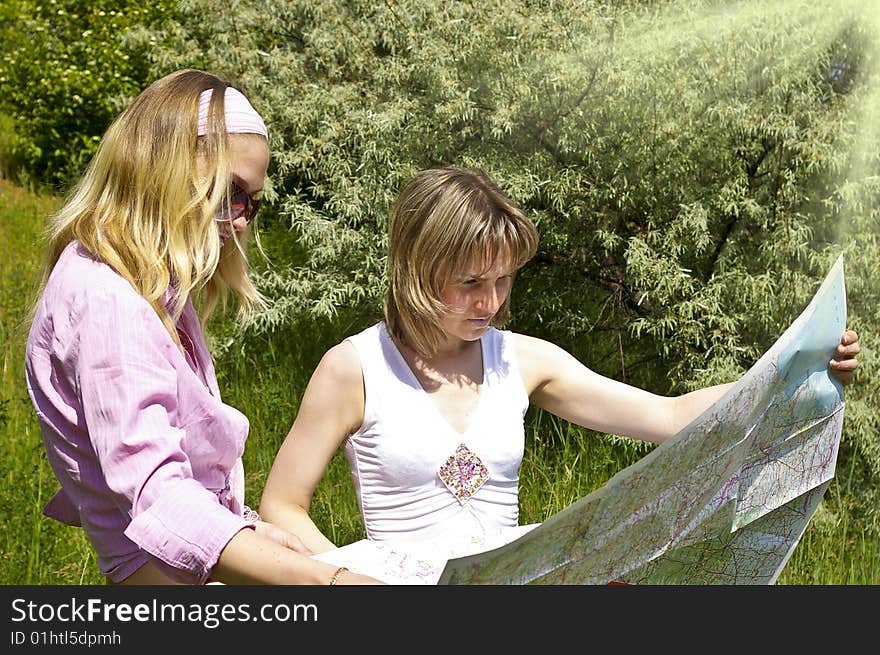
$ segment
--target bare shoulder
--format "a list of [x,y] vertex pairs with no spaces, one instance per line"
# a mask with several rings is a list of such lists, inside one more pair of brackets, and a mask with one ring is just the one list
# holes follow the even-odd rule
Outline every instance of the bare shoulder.
[[313,375],[313,380],[319,377],[328,383],[347,386],[354,385],[358,388],[362,387],[363,379],[360,359],[354,345],[348,341],[342,341],[325,352],[320,361]]
[[[349,342],[344,341],[326,351],[312,375],[304,394],[296,422],[311,425],[329,426],[331,435],[341,435],[339,440],[357,428],[363,422],[364,402],[363,376],[356,348]],[[312,427],[316,434],[320,429]]]
[[513,338],[517,355],[521,362],[524,360],[540,359],[548,357],[557,358],[567,355],[563,349],[549,341],[528,335],[519,333],[512,333]]
[[555,370],[571,357],[560,347],[543,339],[519,333],[513,333],[515,349],[518,365],[526,388],[529,393],[549,380]]

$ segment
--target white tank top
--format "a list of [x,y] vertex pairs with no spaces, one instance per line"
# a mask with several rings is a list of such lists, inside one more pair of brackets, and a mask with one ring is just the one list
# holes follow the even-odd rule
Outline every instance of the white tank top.
[[348,461],[368,539],[379,541],[424,540],[439,539],[463,544],[468,541],[485,543],[487,537],[518,525],[518,475],[524,448],[524,416],[530,402],[516,363],[512,333],[489,328],[481,339],[484,372],[478,404],[464,433],[454,430],[426,393],[390,337],[383,321],[347,339],[355,346],[361,360],[365,392],[364,423],[344,442],[344,452]]

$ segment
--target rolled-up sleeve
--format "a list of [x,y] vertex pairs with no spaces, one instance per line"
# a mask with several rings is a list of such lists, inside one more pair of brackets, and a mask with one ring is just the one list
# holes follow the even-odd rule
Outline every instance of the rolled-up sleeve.
[[155,502],[135,516],[125,532],[126,536],[156,558],[189,575],[171,574],[175,579],[187,581],[190,576],[200,585],[207,580],[223,549],[232,537],[244,527],[252,527],[254,523],[246,521],[219,504],[215,496],[192,478],[169,481]]
[[199,418],[180,415],[178,373],[170,360],[177,348],[152,308],[141,297],[133,300],[120,294],[104,293],[88,302],[89,311],[81,317],[75,371],[87,429],[104,477],[118,507],[132,518],[124,535],[156,559],[162,571],[180,582],[204,583],[229,540],[249,523],[221,503],[216,492],[207,488],[193,476],[192,445],[187,442],[187,425]]

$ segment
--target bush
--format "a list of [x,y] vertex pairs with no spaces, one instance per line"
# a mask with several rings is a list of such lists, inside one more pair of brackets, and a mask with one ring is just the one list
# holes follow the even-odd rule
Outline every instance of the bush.
[[[804,2],[723,6],[715,2],[546,2],[442,3],[414,0],[381,3],[329,0],[185,0],[160,28],[129,31],[125,47],[150,57],[153,78],[183,66],[211,69],[238,84],[268,120],[273,156],[264,222],[272,235],[273,265],[262,269],[259,284],[275,302],[247,327],[258,337],[298,344],[297,326],[330,320],[338,326],[310,340],[309,348],[324,349],[343,329],[351,333],[379,317],[383,292],[386,215],[399,185],[420,168],[451,163],[485,169],[534,218],[542,238],[538,255],[518,276],[509,327],[555,341],[601,373],[661,393],[675,393],[737,377],[764,352],[805,305],[838,254],[845,253],[850,325],[863,335],[861,381],[849,392],[842,458],[858,457],[865,510],[879,508],[880,440],[876,412],[880,373],[869,356],[878,346],[879,133],[871,108],[876,107],[877,36],[857,3]],[[33,81],[59,78],[67,96],[51,96],[53,107],[65,107],[81,71],[60,58],[51,78],[32,70]],[[95,132],[71,130],[70,148],[83,153]],[[51,22],[49,9],[29,24],[28,34]],[[45,126],[54,112],[35,113]]]
[[0,10],[0,43],[3,53],[0,63],[0,110],[14,119],[14,135],[0,144],[4,158],[13,157],[19,161],[19,170],[36,180],[60,186],[75,180],[93,153],[101,136],[123,105],[144,86],[151,73],[144,56],[145,46],[129,47],[122,40],[125,31],[134,25],[155,23],[171,12],[176,3],[170,0],[147,3],[111,0],[49,0],[36,2],[31,0],[10,0]]
[[293,0],[233,3],[185,1],[175,27],[152,37],[169,45],[150,51],[159,74],[197,62],[238,82],[268,119],[273,151],[271,200],[291,230],[277,253],[308,253],[305,262],[283,257],[262,273],[261,286],[276,302],[249,327],[293,340],[292,327],[305,317],[332,318],[345,308],[361,317],[351,327],[365,326],[379,315],[383,290],[386,215],[398,186],[418,169],[446,163],[484,168],[534,218],[541,235],[540,251],[516,281],[511,327],[556,341],[603,374],[666,394],[732,379],[754,363],[806,304],[837,255],[845,252],[851,326],[860,331],[865,355],[859,383],[851,390],[845,437],[865,459],[872,476],[880,475],[880,437],[867,403],[875,402],[878,373],[868,354],[876,348],[878,295],[878,130],[870,114],[876,39],[857,3],[796,2],[752,8],[719,8],[714,2],[608,3],[555,2],[441,3],[417,0],[383,3]]
[[0,113],[0,179],[21,179],[23,170],[21,161],[15,154],[15,134],[14,121],[10,116]]

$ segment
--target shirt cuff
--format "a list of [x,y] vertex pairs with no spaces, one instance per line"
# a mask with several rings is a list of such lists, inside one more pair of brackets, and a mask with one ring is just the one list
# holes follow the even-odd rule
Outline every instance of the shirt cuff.
[[218,498],[191,477],[167,483],[160,497],[146,510],[134,517],[125,531],[125,535],[142,549],[169,567],[163,571],[176,581],[192,584],[205,584],[222,551],[237,532],[251,525],[241,517],[219,503]]

